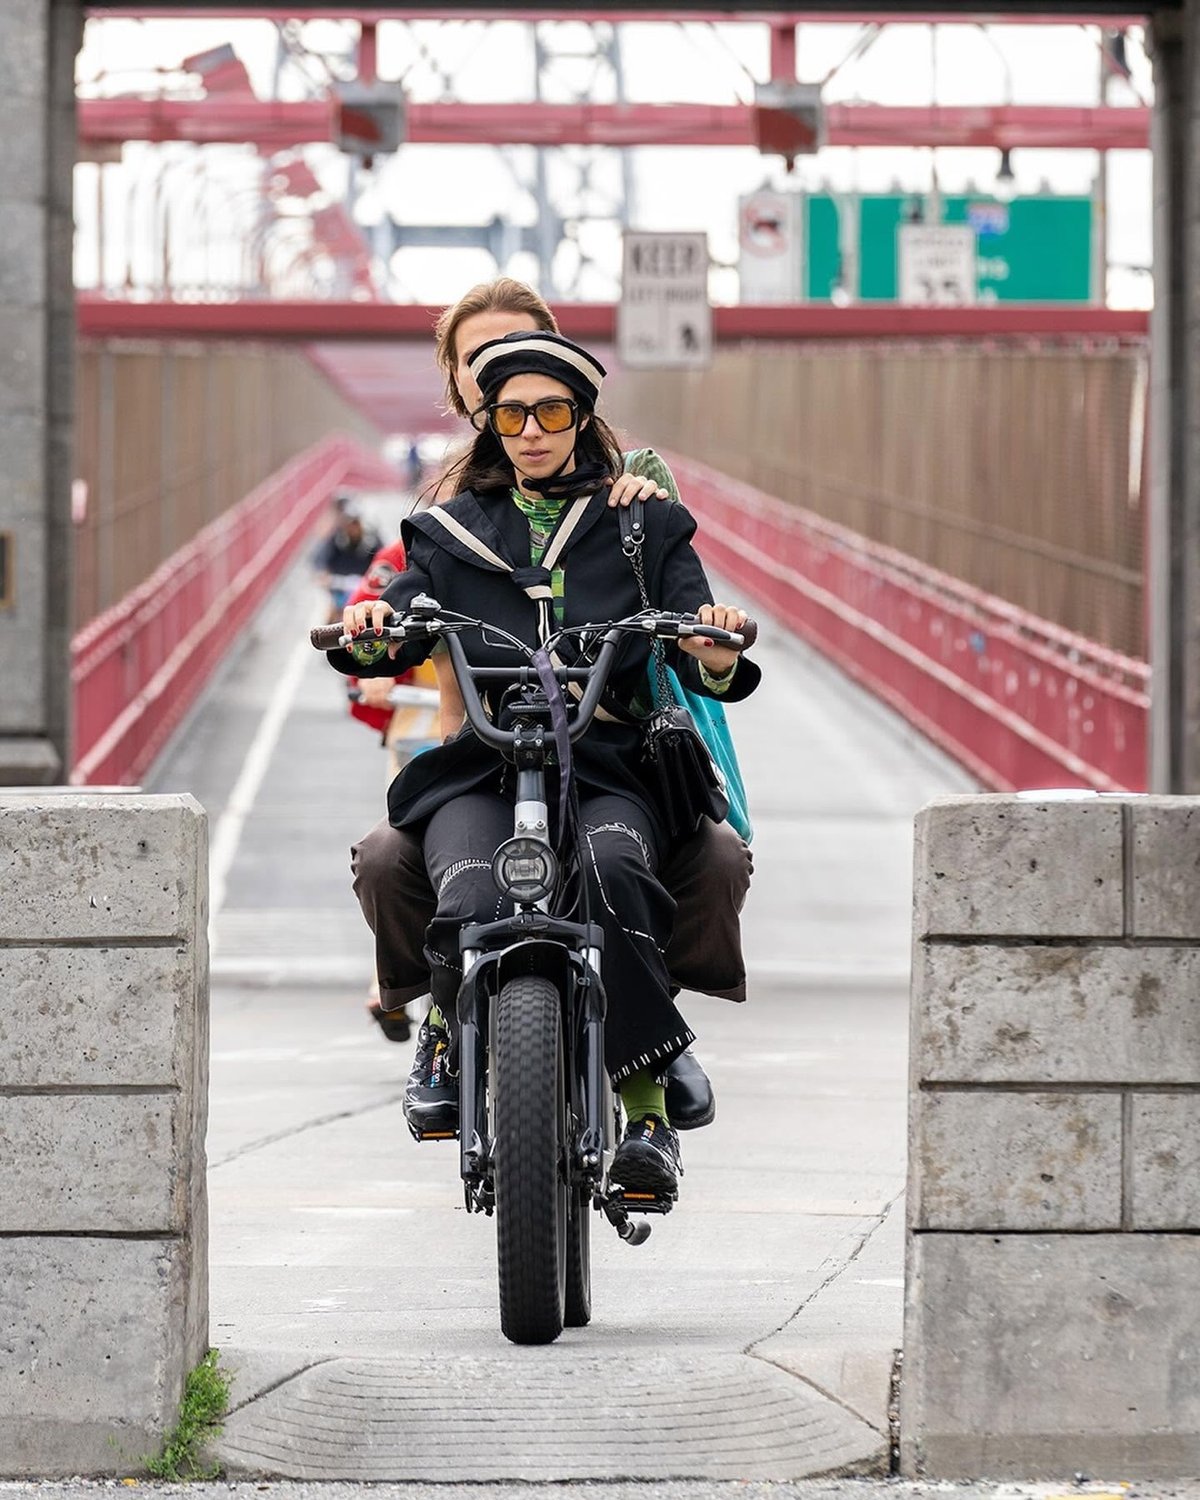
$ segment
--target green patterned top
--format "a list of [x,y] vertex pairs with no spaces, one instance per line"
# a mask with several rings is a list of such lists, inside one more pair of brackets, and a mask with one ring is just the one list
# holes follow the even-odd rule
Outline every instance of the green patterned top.
[[[540,563],[565,504],[563,500],[530,499],[514,486],[511,492],[514,503],[527,519],[530,529],[530,556],[532,564]],[[554,624],[560,628],[564,622],[564,606],[563,602],[564,578],[562,566],[556,566],[551,571],[552,607]]]

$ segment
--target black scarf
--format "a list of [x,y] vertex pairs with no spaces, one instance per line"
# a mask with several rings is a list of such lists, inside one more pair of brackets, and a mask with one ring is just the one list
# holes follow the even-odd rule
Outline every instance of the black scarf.
[[523,478],[526,487],[549,500],[572,500],[582,495],[594,493],[612,473],[608,464],[600,461],[590,461],[576,466],[572,471],[565,473],[561,471],[541,479]]

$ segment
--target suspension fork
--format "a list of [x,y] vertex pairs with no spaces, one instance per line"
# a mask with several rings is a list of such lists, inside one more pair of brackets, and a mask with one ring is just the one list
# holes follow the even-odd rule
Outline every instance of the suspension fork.
[[600,949],[588,948],[585,953],[585,970],[578,983],[577,994],[582,1002],[579,1031],[580,1051],[578,1071],[583,1093],[582,1132],[579,1144],[579,1166],[598,1185],[603,1169],[603,1155],[606,1139],[604,1110],[605,1084],[603,1035],[605,1010],[605,996],[600,977]]
[[459,999],[460,1139],[460,1169],[465,1184],[468,1210],[486,1208],[488,1203],[479,1195],[486,1187],[490,1198],[491,1158],[490,1133],[487,1128],[486,1097],[487,1068],[486,1053],[488,1017],[486,1001],[481,1003],[481,985],[468,981],[481,956],[478,949],[468,949],[462,953],[464,981]]

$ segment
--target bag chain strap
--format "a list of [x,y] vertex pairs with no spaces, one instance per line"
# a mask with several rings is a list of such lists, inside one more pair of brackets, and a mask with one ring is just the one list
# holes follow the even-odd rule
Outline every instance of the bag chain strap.
[[[630,515],[630,526],[623,529],[622,548],[631,563],[638,586],[642,606],[646,611],[651,608],[645,578],[642,550],[644,542],[644,527],[641,523],[641,501],[636,501],[629,508],[630,512],[637,508],[637,515]],[[659,709],[665,709],[675,701],[667,673],[664,648],[661,641],[654,637],[651,647],[654,660]]]

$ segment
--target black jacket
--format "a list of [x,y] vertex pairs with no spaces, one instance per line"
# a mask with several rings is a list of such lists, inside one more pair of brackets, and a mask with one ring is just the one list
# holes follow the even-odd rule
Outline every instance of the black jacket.
[[[381,598],[403,613],[417,593],[431,594],[444,607],[494,623],[533,646],[537,640],[537,608],[512,576],[483,561],[425,512],[418,512],[402,524],[408,567],[388,585]],[[560,557],[564,580],[564,618],[567,625],[604,622],[636,613],[642,606],[633,567],[621,549],[619,518],[603,490],[593,497]],[[416,757],[392,783],[388,796],[390,822],[399,827],[424,820],[449,799],[495,779],[503,761],[467,729],[450,741]],[[645,506],[644,572],[652,607],[689,613],[714,598],[691,542],[697,523],[681,503],[655,502]],[[658,818],[638,770],[640,732],[636,726],[596,721],[574,749],[575,769],[581,787],[633,796]],[[467,490],[444,507],[492,551],[519,570],[530,568],[529,527],[506,489],[477,494]],[[627,706],[644,693],[650,652],[649,640],[631,635],[620,649],[609,684],[610,693]],[[397,657],[367,668],[356,664],[346,651],[330,652],[331,664],[348,675],[395,675],[428,657],[432,643],[405,643]],[[477,630],[459,636],[472,665],[526,665],[515,651],[486,645]],[[695,659],[668,643],[668,659],[687,688],[708,697]],[[743,656],[722,702],[740,701],[756,689],[760,668]]]

